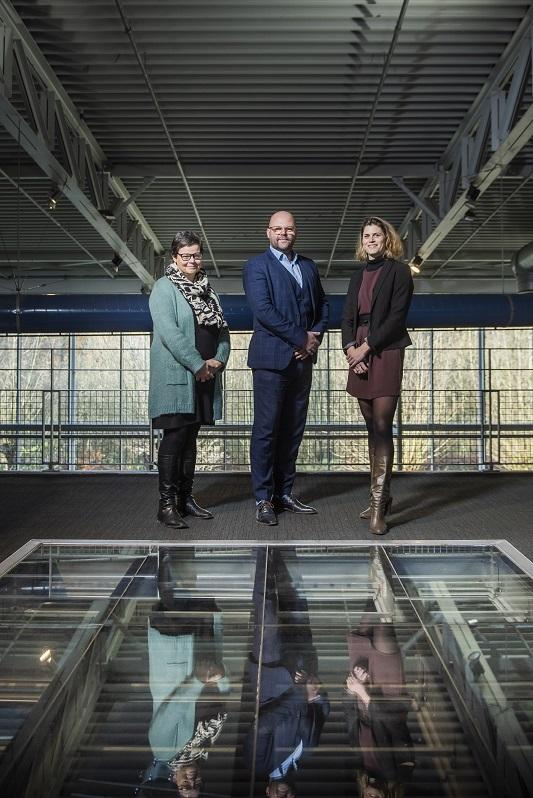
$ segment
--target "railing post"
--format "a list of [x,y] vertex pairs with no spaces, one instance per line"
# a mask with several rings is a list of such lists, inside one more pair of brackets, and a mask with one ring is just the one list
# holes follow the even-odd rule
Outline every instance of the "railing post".
[[[51,470],[60,465],[60,460],[62,436],[61,391],[56,389],[44,389],[41,393],[42,400],[41,405],[42,418],[41,421],[41,431],[42,453],[41,462]],[[49,400],[49,423],[47,423],[47,397]],[[48,460],[45,454],[48,452]],[[54,460],[54,454],[58,455]]]
[[[73,424],[76,418],[77,411],[76,406],[76,334],[69,334],[69,350],[68,373],[68,411],[67,420],[68,424]],[[77,439],[69,436],[68,451],[68,466],[69,470],[75,469],[77,457]]]
[[41,464],[44,465],[49,464],[45,457],[46,445],[46,398],[50,391],[48,390],[42,390],[41,395]]
[[[17,429],[20,429],[21,417],[21,348],[20,333],[17,333],[16,342],[16,407],[15,418],[17,426]],[[20,437],[17,432],[15,439],[15,470],[19,470],[20,464]]]
[[485,436],[485,353],[484,349],[485,343],[485,331],[481,327],[478,331],[478,413],[479,432],[478,455],[478,470],[483,471],[486,465]]
[[[119,355],[119,421],[120,427],[122,430],[123,418],[123,392],[124,388],[123,371],[123,334],[120,333],[119,338],[120,342]],[[123,438],[121,433],[119,439],[119,470],[123,471]]]
[[434,432],[435,417],[434,376],[434,330],[431,328],[429,336],[430,351],[429,368],[429,375],[430,383],[429,387],[430,395],[430,417],[429,421],[430,425],[430,439],[431,443],[430,450],[430,470],[433,471],[435,467],[435,430]]

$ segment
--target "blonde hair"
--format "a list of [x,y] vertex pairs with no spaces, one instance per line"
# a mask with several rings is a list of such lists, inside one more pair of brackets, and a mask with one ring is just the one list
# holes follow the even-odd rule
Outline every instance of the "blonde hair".
[[390,223],[378,216],[369,216],[364,219],[361,225],[360,230],[359,237],[355,253],[356,260],[361,261],[367,260],[367,255],[363,247],[363,234],[364,230],[367,226],[374,225],[378,226],[383,232],[385,237],[384,248],[384,253],[385,257],[395,259],[401,259],[404,255],[404,249],[402,241],[399,235],[395,229]]

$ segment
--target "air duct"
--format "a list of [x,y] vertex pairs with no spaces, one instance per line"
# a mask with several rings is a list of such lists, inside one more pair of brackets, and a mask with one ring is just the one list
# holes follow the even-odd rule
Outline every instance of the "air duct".
[[533,292],[533,242],[531,242],[512,255],[512,267],[517,279],[518,293]]
[[[28,295],[0,295],[0,333],[54,334],[59,333],[149,332],[152,328],[147,296],[140,294],[84,295]],[[408,318],[408,326],[417,329],[461,327],[465,328],[533,326],[533,293],[511,295],[503,294],[462,295],[422,294],[414,296]],[[221,302],[231,331],[246,331],[252,329],[252,314],[243,295],[221,295]],[[330,295],[330,329],[339,329],[345,299],[345,295]]]

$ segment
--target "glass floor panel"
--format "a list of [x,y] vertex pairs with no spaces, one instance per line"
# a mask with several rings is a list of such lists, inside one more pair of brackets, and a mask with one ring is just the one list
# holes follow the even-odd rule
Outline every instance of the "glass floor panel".
[[533,565],[506,542],[457,545],[408,543],[377,546],[296,544],[292,545],[116,543],[33,541],[0,565],[0,795],[10,798],[56,798],[247,796],[357,796],[371,798],[492,796],[522,798],[533,795]]

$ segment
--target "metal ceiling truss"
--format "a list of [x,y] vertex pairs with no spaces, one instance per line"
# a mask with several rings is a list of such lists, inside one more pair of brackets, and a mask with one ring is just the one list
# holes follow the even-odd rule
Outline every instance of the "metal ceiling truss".
[[[132,197],[120,179],[110,174],[105,155],[83,121],[39,49],[9,2],[0,0],[0,122],[58,189],[93,227],[112,250],[148,288],[152,286],[162,265],[164,248],[134,201],[152,182],[154,178],[147,179]],[[26,110],[26,119],[11,102],[16,88],[20,94]],[[115,219],[115,228],[110,224]]]
[[[527,143],[533,134],[533,103],[529,104],[522,116],[517,120],[528,80],[533,43],[533,10],[530,9],[457,131],[438,165],[435,176],[428,179],[418,195],[406,185],[402,178],[393,177],[393,182],[415,203],[400,225],[400,234],[406,241],[407,256],[414,267],[419,267],[435,250],[467,213],[473,209],[477,200],[506,169],[513,159]],[[487,159],[489,143],[492,154]]]

